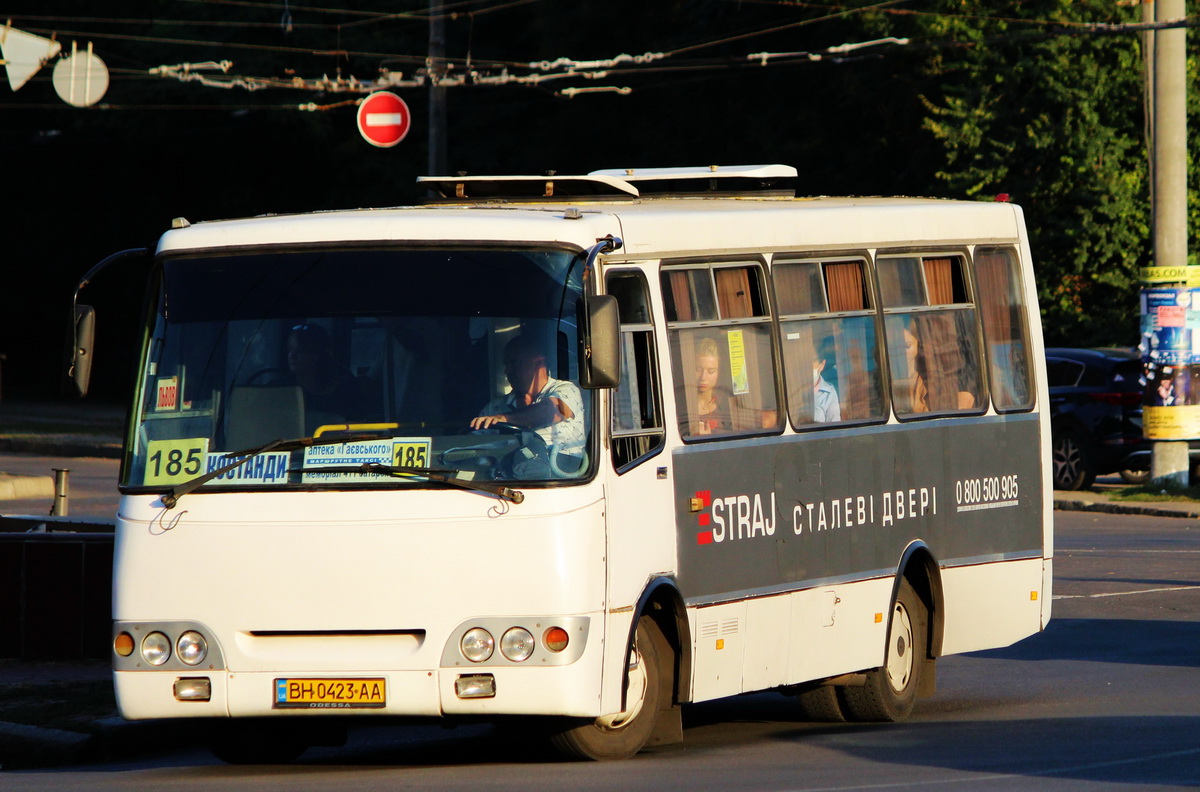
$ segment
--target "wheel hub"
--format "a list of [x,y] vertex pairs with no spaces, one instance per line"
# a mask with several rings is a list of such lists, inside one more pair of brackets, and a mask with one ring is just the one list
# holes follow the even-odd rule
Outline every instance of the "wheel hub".
[[910,616],[906,608],[898,602],[893,610],[889,639],[889,646],[886,669],[888,678],[892,688],[898,692],[904,690],[912,677],[914,665],[914,656],[912,651],[913,637],[913,629]]
[[642,661],[640,653],[635,645],[630,660],[628,671],[628,686],[626,694],[627,710],[618,713],[602,716],[596,719],[595,724],[599,728],[616,731],[636,719],[641,710],[645,696],[647,684],[645,665]]

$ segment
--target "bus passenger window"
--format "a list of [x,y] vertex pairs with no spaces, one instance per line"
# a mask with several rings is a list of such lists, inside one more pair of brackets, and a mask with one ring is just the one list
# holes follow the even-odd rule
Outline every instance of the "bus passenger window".
[[634,270],[615,270],[606,275],[607,292],[617,299],[620,324],[621,384],[614,390],[611,400],[611,430],[613,465],[620,474],[648,458],[663,447],[665,438],[660,393],[658,366],[647,284],[641,272]]
[[[689,440],[727,434],[759,434],[780,429],[773,346],[760,264],[716,263],[665,268],[661,279],[668,304],[668,326],[678,426],[682,437]],[[688,313],[680,309],[685,297],[713,294],[715,315],[705,322],[695,311]]]
[[993,403],[997,410],[1029,409],[1032,405],[1033,392],[1029,367],[1026,320],[1016,251],[1010,248],[979,248],[975,255],[976,274],[980,287],[980,306],[985,342],[987,346]]
[[882,256],[877,261],[892,382],[893,407],[898,415],[965,411],[980,412],[987,407],[977,347],[976,309],[968,294],[964,256],[957,254]]
[[791,261],[776,259],[772,272],[779,308],[789,415],[794,426],[883,419],[883,388],[875,322],[861,259],[833,261]]

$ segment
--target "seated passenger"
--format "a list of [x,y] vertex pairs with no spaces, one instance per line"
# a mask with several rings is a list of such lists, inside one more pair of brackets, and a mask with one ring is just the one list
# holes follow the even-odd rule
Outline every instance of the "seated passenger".
[[512,388],[510,394],[491,400],[470,423],[472,429],[481,430],[505,423],[532,430],[550,447],[559,453],[582,458],[587,439],[581,392],[575,383],[549,377],[545,354],[531,336],[517,336],[508,342],[504,356],[505,374]]
[[[904,346],[909,375],[906,392],[908,411],[916,413],[933,410],[972,409],[976,402],[975,395],[959,382],[964,367],[956,360],[954,370],[935,369],[931,372],[931,366],[916,325],[906,325],[903,330]],[[931,394],[929,385],[931,373],[937,376],[935,394]],[[941,398],[933,398],[940,393]]]
[[712,337],[701,338],[696,346],[695,359],[695,394],[687,397],[687,406],[682,410],[683,414],[679,430],[683,436],[720,434],[732,431],[730,403],[723,389],[719,387],[721,368],[719,349],[716,341]]
[[840,401],[836,390],[833,385],[823,378],[822,374],[825,369],[829,359],[833,357],[833,343],[831,339],[827,338],[821,343],[819,355],[813,362],[814,413],[813,420],[820,423],[841,421]]

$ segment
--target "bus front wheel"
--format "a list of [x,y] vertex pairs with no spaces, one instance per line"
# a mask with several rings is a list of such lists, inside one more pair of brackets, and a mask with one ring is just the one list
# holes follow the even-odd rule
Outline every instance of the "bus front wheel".
[[671,686],[665,675],[670,666],[666,663],[671,650],[661,630],[651,617],[644,615],[639,619],[633,644],[629,653],[625,711],[603,716],[587,722],[566,727],[551,736],[552,745],[563,754],[576,758],[591,760],[613,760],[631,757],[644,747],[654,730],[659,710],[664,707],[664,696],[669,697]]
[[907,579],[902,579],[891,614],[884,665],[866,673],[866,684],[841,688],[841,702],[847,719],[855,721],[898,721],[908,717],[915,704],[927,642],[927,614],[924,606]]

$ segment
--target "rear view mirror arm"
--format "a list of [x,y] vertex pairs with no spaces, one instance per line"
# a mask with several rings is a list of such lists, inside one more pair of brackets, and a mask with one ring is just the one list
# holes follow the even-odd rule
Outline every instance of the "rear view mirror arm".
[[81,292],[97,274],[116,261],[129,257],[140,257],[150,254],[149,248],[133,248],[120,251],[105,258],[90,269],[79,282],[73,293],[70,318],[72,326],[72,340],[73,344],[68,369],[68,375],[74,382],[81,397],[86,395],[90,378],[90,360],[94,336],[94,312],[90,306],[79,306],[78,301]]

